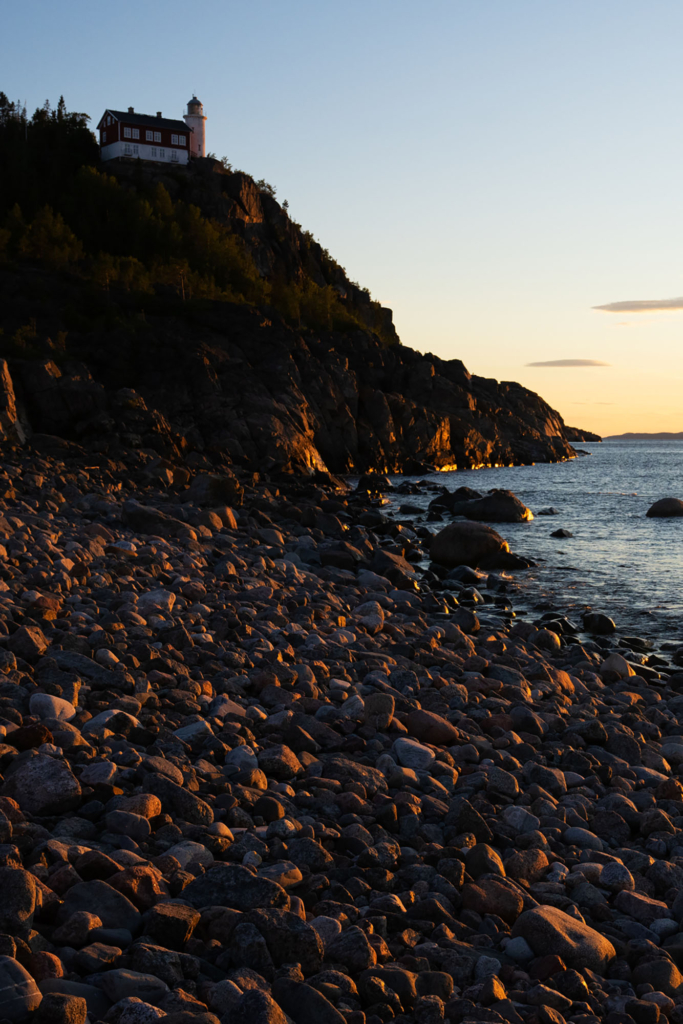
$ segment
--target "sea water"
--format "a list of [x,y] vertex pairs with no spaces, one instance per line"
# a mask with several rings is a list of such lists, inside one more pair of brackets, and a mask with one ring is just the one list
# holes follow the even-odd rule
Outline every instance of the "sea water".
[[[620,631],[660,639],[683,639],[683,519],[647,519],[647,510],[659,497],[683,497],[683,441],[609,441],[577,446],[590,454],[562,463],[441,473],[422,478],[454,490],[464,484],[483,493],[493,488],[511,489],[534,513],[533,522],[510,524],[492,524],[509,542],[511,550],[537,561],[537,567],[514,574],[529,602],[529,608],[566,610],[577,619],[587,605],[616,619]],[[391,495],[389,508],[397,513],[400,503],[427,507],[434,493],[419,495]],[[396,515],[396,519],[411,518],[435,531],[452,521],[446,514],[442,523],[427,523],[426,517]],[[562,527],[574,535],[567,539],[552,538],[551,533]],[[551,516],[538,515],[540,510],[554,505],[560,514]]]

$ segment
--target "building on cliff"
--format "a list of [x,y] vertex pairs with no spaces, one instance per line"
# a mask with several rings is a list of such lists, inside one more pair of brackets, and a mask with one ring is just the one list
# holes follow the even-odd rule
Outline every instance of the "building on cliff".
[[106,109],[98,125],[101,157],[103,161],[114,159],[137,159],[155,163],[188,164],[190,158],[205,156],[205,118],[201,102],[194,95],[189,103],[183,120],[165,119],[160,111],[155,116],[136,113],[132,106],[125,112]]

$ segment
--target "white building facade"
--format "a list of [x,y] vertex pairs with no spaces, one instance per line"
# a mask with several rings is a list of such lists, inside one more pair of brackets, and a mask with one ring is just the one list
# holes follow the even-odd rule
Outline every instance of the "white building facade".
[[[191,156],[205,156],[205,136],[203,108],[200,102],[194,98],[188,105],[188,113],[183,120],[166,119],[159,111],[155,116],[136,113],[131,106],[127,112],[106,109],[98,125],[100,136],[101,160],[106,161],[112,159],[138,159],[148,162],[187,165]],[[198,141],[194,140],[195,124],[199,130]]]
[[206,157],[205,130],[205,123],[207,119],[203,112],[203,105],[194,95],[189,102],[187,112],[184,116],[184,120],[187,126],[191,129],[192,133],[190,140],[190,152],[192,157]]

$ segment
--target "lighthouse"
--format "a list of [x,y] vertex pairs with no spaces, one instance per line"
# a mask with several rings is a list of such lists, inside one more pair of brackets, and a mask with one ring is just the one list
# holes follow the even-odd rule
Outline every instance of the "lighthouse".
[[183,118],[188,127],[192,129],[192,133],[190,137],[190,153],[192,157],[206,157],[205,136],[205,124],[206,118],[203,112],[203,105],[194,95],[187,105],[187,113]]

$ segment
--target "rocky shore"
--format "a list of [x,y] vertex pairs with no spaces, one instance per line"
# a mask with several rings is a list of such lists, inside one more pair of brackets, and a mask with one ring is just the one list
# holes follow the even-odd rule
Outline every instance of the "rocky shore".
[[482,570],[427,562],[433,534],[427,527],[393,523],[368,489],[351,491],[328,474],[288,482],[196,472],[181,480],[161,461],[131,450],[116,460],[54,437],[36,435],[31,447],[5,445],[0,464],[0,1019],[38,1024],[272,1024],[430,1024],[484,1021],[493,1024],[681,1024],[683,1017],[683,848],[683,673],[630,647],[617,651],[611,620],[599,614],[577,626],[552,611],[523,622],[513,615],[516,585],[506,566]]

